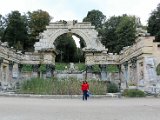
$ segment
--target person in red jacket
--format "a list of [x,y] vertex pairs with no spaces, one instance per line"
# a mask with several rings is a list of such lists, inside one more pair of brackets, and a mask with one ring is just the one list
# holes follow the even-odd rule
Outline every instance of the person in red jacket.
[[81,84],[81,89],[83,93],[83,100],[87,100],[87,93],[89,89],[89,83],[88,85],[87,81],[83,81],[82,86]]

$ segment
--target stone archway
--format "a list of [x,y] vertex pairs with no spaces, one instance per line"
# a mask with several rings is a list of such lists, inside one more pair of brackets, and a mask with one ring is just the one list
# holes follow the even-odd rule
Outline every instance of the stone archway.
[[42,33],[39,36],[40,39],[38,43],[37,41],[34,46],[35,47],[35,51],[39,51],[43,49],[55,48],[55,46],[53,44],[57,37],[61,36],[63,34],[70,32],[79,36],[82,37],[86,44],[86,48],[85,46],[84,51],[87,50],[101,51],[105,50],[105,48],[101,43],[98,37],[98,35],[97,31],[96,31],[94,26],[91,26],[91,23],[87,22],[77,23],[77,21],[73,21],[75,20],[71,21],[62,21],[48,24],[50,25],[46,27],[47,29]]

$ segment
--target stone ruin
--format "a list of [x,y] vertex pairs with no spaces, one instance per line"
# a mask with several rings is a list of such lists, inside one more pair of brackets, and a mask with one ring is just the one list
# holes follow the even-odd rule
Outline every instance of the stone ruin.
[[54,77],[55,58],[57,53],[53,43],[54,43],[55,39],[61,35],[70,32],[77,35],[82,37],[86,43],[86,47],[83,50],[85,54],[85,63],[86,67],[85,78],[90,79],[94,78],[92,70],[95,64],[99,65],[101,72],[101,80],[108,80],[108,74],[106,71],[107,66],[110,64],[118,66],[119,70],[119,76],[118,80],[122,88],[128,88],[133,86],[139,89],[148,90],[152,90],[153,86],[159,85],[159,81],[158,77],[156,73],[156,68],[160,62],[160,42],[154,42],[154,37],[149,35],[145,33],[145,31],[139,30],[138,37],[135,41],[135,45],[124,47],[122,51],[118,54],[108,53],[106,48],[102,45],[98,37],[97,38],[98,34],[94,26],[87,22],[78,23],[77,21],[58,21],[60,22],[51,23],[47,26],[45,31],[39,35],[39,42],[35,43],[34,48],[35,46],[35,51],[31,53],[27,52],[23,55],[19,50],[18,52],[13,49],[8,47],[7,43],[0,42],[0,80],[1,86],[9,88],[15,86],[15,84],[23,79],[22,73],[21,69],[24,64],[28,64],[32,65],[32,73],[31,77],[39,77],[39,73],[38,69],[43,63],[46,67],[46,71],[45,78]]

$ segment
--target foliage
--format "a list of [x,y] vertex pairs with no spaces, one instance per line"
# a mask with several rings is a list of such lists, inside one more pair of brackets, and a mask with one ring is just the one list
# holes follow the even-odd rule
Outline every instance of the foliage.
[[119,71],[117,65],[107,65],[107,72],[118,72]]
[[158,64],[158,66],[156,68],[157,75],[160,75],[160,64]]
[[76,65],[78,69],[80,71],[85,71],[85,67],[86,68],[84,63],[75,63],[75,67]]
[[137,19],[133,16],[124,15],[122,16],[117,16],[119,17],[113,16],[104,23],[104,25],[103,29],[100,30],[100,34],[102,37],[102,43],[106,46],[104,47],[108,48],[108,52],[119,53],[122,48],[126,46],[129,46],[133,44],[136,37],[136,26],[135,19]]
[[[69,68],[69,64],[65,63],[56,63],[55,65],[55,69],[58,70],[62,71],[65,70],[65,66],[67,66],[67,68]],[[27,72],[31,72],[32,70],[32,65],[28,64],[23,64],[22,71]],[[85,70],[85,66],[84,63],[76,63],[75,66],[78,66],[79,70]],[[46,71],[46,66],[43,64],[41,64],[39,70],[39,71],[44,72]]]
[[105,95],[106,93],[107,87],[105,83],[105,81],[91,80],[89,82],[88,80],[89,86],[89,92],[90,90],[91,94],[98,95]]
[[[61,71],[66,70],[65,66],[66,68],[66,65],[68,70],[69,66],[69,63],[62,63],[56,62],[55,66],[55,70]],[[85,71],[86,69],[86,67],[84,63],[74,63],[75,67],[75,69],[76,67],[78,71]],[[113,65],[108,65],[106,71],[107,72],[118,72],[118,70],[117,66]],[[22,71],[27,72],[33,71],[32,70],[32,65],[27,64],[23,64]],[[100,72],[101,71],[99,67],[99,65],[94,65],[93,68],[93,72]],[[43,64],[41,64],[39,70],[39,71],[44,72],[46,71],[46,66]]]
[[48,12],[41,10],[36,10],[38,11],[29,12],[27,13],[28,17],[28,26],[29,30],[28,28],[29,35],[29,39],[25,46],[27,47],[25,49],[28,51],[32,50],[33,48],[34,43],[37,41],[37,38],[35,38],[39,36],[39,33],[43,32],[46,28],[46,25],[49,25],[49,23],[51,19],[51,18]]
[[4,18],[0,13],[0,41],[4,33],[5,27],[4,23],[5,24]]
[[84,62],[85,61],[84,54],[82,50],[82,46],[81,48],[77,48],[77,53],[75,62]]
[[56,62],[55,66],[55,70],[62,70],[60,71],[65,70],[66,65],[68,69],[69,68],[69,64],[65,63],[62,63]]
[[[118,69],[116,65],[107,65],[106,68],[106,72],[118,72]],[[93,65],[93,72],[100,72],[101,70],[100,66],[98,65]]]
[[46,72],[46,65],[42,64],[41,63],[39,70],[40,71],[43,73]]
[[[69,63],[58,63],[58,61],[55,65],[55,69],[58,70],[62,70],[60,71],[67,69],[64,67],[68,66],[66,67],[69,68]],[[74,64],[75,66],[76,67],[78,68],[78,71],[84,71],[85,69],[85,64],[83,63],[76,63]]]
[[32,71],[32,65],[27,64],[23,64],[22,69],[22,71],[27,72]]
[[160,42],[160,5],[159,3],[157,7],[151,14],[151,15],[148,20],[148,25],[147,29],[150,34],[154,36],[156,36],[156,40],[154,40]]
[[77,48],[74,40],[73,39],[71,34],[69,32],[68,34],[64,34],[60,36],[55,40],[54,44],[59,53],[56,58],[56,61],[59,62],[74,62],[79,60],[76,60],[77,58]]
[[158,31],[155,37],[155,41],[158,42],[160,42],[160,31]]
[[93,72],[100,72],[101,71],[99,65],[93,65]]
[[103,23],[105,22],[106,16],[104,15],[103,14],[101,11],[97,10],[93,10],[89,11],[87,15],[83,20],[83,22],[91,22],[92,26],[93,24],[97,30],[101,28],[102,28]]
[[80,48],[82,48],[86,47],[86,44],[84,40],[80,37],[78,38],[80,38],[79,45],[80,43]]
[[[33,71],[32,65],[28,64],[23,64],[22,71],[25,72],[29,72]],[[39,70],[41,72],[45,72],[46,70],[46,66],[43,64],[41,64]]]
[[4,32],[4,34],[2,38],[3,43],[4,41],[8,42],[8,43],[10,47],[12,46],[17,49],[21,49],[22,50],[24,46],[25,41],[27,41],[28,37],[27,30],[26,26],[27,26],[25,22],[24,23],[25,16],[22,16],[20,12],[19,14],[19,11],[13,11],[9,14],[8,15],[6,19],[6,24],[7,26]]
[[114,82],[111,82],[107,83],[107,92],[110,93],[114,93],[119,92],[119,90],[117,84],[113,83]]
[[123,96],[130,97],[145,97],[145,93],[143,91],[136,89],[125,89],[122,94]]
[[103,29],[100,30],[100,34],[102,38],[102,40],[103,46],[104,44],[107,49],[108,47],[108,52],[113,52],[113,53],[117,52],[117,49],[116,48],[118,44],[117,45],[118,37],[116,33],[116,30],[118,25],[120,22],[121,17],[119,16],[117,17],[113,16],[105,22],[104,25]]
[[36,41],[37,41],[37,37],[38,37],[40,32],[42,32],[47,28],[45,28],[49,23],[51,19],[51,18],[47,12],[46,11],[38,10],[36,11],[26,13],[28,14],[20,15],[22,14],[18,11],[13,11],[6,16],[7,17],[2,17],[0,14],[0,36],[2,37],[2,41],[4,42],[8,42],[10,48],[11,46],[14,47],[16,49],[18,49],[24,51],[33,51],[33,46]]
[[123,47],[132,45],[135,41],[136,35],[136,30],[135,17],[133,16],[129,16],[125,15],[123,16],[122,16],[121,20],[118,26],[117,27],[116,31],[118,39],[117,43],[118,45],[117,44],[117,49],[118,51],[122,49]]
[[[55,78],[51,79],[45,79],[47,80],[41,79],[33,79],[25,81],[21,84],[20,91],[19,89],[18,93],[24,93],[41,94],[58,95],[78,95],[82,94],[81,89],[81,81],[74,79],[76,78],[63,79],[59,80]],[[92,81],[88,81],[90,86],[90,92],[93,94],[105,94],[106,92],[106,85],[104,84],[100,81],[90,80]]]

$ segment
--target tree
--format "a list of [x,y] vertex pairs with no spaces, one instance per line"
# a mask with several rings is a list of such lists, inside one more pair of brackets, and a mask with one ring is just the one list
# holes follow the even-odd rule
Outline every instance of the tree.
[[64,34],[59,37],[55,40],[54,44],[59,53],[56,58],[56,61],[59,62],[75,62],[79,61],[77,59],[77,48],[74,40],[73,39],[71,34],[69,32],[68,34]]
[[148,25],[147,29],[150,34],[154,36],[156,36],[156,37],[155,41],[159,41],[160,43],[160,5],[159,3],[156,9],[157,10],[154,10],[151,14],[151,15],[148,20]]
[[24,46],[25,41],[27,41],[28,37],[27,31],[27,27],[25,26],[27,26],[24,21],[25,16],[22,16],[20,12],[19,14],[19,11],[11,11],[13,12],[9,13],[6,19],[6,25],[7,25],[2,38],[2,41],[4,41],[8,42],[9,46],[11,47],[11,46],[15,48],[16,49],[20,49],[22,50]]
[[118,38],[117,45],[117,52],[119,52],[123,47],[132,45],[135,41],[136,37],[136,28],[135,17],[133,16],[129,16],[125,15],[123,16],[122,16],[121,20],[117,27],[116,32]]
[[5,27],[4,23],[5,24],[4,18],[0,13],[0,41],[4,33]]
[[28,12],[28,26],[29,30],[28,28],[29,32],[28,30],[29,34],[29,40],[26,44],[27,48],[31,48],[29,49],[33,50],[33,46],[36,41],[37,41],[37,37],[39,36],[39,33],[43,32],[46,28],[47,24],[48,26],[51,19],[51,17],[48,12],[40,10],[36,10],[38,11]]
[[121,16],[117,16],[119,17],[113,16],[107,20],[104,24],[103,29],[101,29],[100,34],[102,37],[102,43],[106,46],[104,47],[108,48],[108,52],[119,53],[121,49],[125,46],[127,46],[132,45],[136,37],[136,26],[135,19],[137,19],[133,16],[130,16],[125,15]]
[[104,15],[103,14],[101,11],[97,10],[92,10],[90,11],[89,11],[87,15],[83,20],[83,22],[91,22],[92,26],[93,24],[97,30],[102,28],[103,23],[105,22],[106,16]]
[[102,38],[102,41],[101,39],[103,46],[104,44],[107,49],[108,47],[108,52],[117,52],[116,46],[118,45],[117,43],[118,37],[116,31],[117,27],[120,22],[121,17],[120,16],[116,17],[117,16],[113,16],[105,22],[104,25],[103,29],[100,30],[100,34]]

